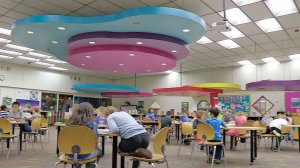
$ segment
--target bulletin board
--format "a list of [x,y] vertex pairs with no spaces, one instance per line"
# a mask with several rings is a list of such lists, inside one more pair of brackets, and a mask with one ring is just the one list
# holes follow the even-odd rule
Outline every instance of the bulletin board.
[[222,110],[226,109],[230,112],[250,112],[251,108],[251,102],[250,95],[221,95],[219,96],[218,97],[218,104],[221,109]]

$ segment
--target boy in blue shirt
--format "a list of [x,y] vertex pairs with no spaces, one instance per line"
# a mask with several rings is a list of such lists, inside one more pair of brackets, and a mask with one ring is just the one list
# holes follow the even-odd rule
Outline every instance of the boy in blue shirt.
[[[218,108],[214,107],[210,109],[210,113],[212,116],[212,118],[205,121],[205,123],[213,127],[215,136],[213,140],[210,141],[213,142],[221,142],[222,137],[221,134],[220,130],[221,126],[225,127],[225,122],[218,118],[218,116],[220,112]],[[220,164],[221,160],[222,152],[222,147],[221,145],[217,145],[216,148],[215,158],[215,162],[216,164]],[[213,154],[213,148],[211,148],[209,152],[209,153],[210,158]]]

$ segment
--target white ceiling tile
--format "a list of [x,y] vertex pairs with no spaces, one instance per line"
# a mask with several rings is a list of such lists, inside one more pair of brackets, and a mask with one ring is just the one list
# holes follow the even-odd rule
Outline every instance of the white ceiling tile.
[[289,57],[287,56],[278,56],[280,57],[276,57],[274,58],[278,61],[284,62],[285,61],[291,61]]
[[[222,55],[218,52],[218,53],[213,51],[205,54],[208,55],[210,57],[215,58],[219,58],[224,56]],[[224,50],[219,50],[222,51]]]
[[287,49],[283,49],[283,51],[286,55],[299,54],[300,54],[300,48],[289,48]]
[[22,4],[26,5],[33,8],[48,12],[50,14],[65,14],[70,12],[70,10],[67,10],[58,6],[51,4],[48,3],[43,1],[29,0],[25,0]]
[[88,4],[96,0],[73,0],[83,4]]
[[281,48],[291,48],[296,47],[296,46],[293,40],[283,40],[285,41],[280,41],[275,43]]
[[150,6],[159,6],[164,4],[170,2],[169,0],[139,0],[139,1],[144,3]]
[[139,1],[127,0],[120,0],[122,1],[118,0],[106,0],[109,1],[114,4],[118,4],[117,5],[127,9],[128,8],[134,8],[148,6],[144,4]]
[[224,20],[223,19],[219,14],[215,13],[214,13],[212,14],[211,14],[203,16],[202,17],[209,26],[213,25],[212,24],[212,23],[220,21]]
[[119,12],[123,10],[122,8],[111,3],[106,1],[101,0],[97,0],[93,2],[88,5],[89,6],[100,10],[101,11],[105,12],[106,13],[112,14],[113,13]]
[[249,46],[244,46],[244,48],[250,52],[255,53],[264,51],[260,46],[256,45],[253,45]]
[[199,0],[196,0],[188,2],[189,1],[183,0],[178,0],[174,1],[174,3],[186,10],[187,10],[196,14],[202,15],[206,15],[212,13],[213,13],[215,12],[211,9],[209,7]]
[[259,2],[255,3],[247,5],[240,7],[245,14],[249,16],[252,21],[257,21],[273,17],[273,15],[267,7],[263,2]]
[[190,55],[198,53],[200,51],[194,50],[190,48],[189,51],[189,53]]
[[300,46],[300,38],[295,39],[293,40],[296,45],[299,46]]
[[229,59],[235,62],[241,61],[246,59],[242,58],[244,57],[238,56],[229,56],[231,57],[226,57]]
[[170,3],[166,3],[162,5],[159,6],[161,7],[168,7],[181,9],[181,7],[177,5],[173,2],[168,2]]
[[257,52],[259,53],[255,53],[254,56],[259,59],[270,57],[269,53],[267,52]]
[[225,48],[220,45],[216,43],[207,43],[209,44],[204,44],[204,46],[212,50],[216,51],[217,50],[221,50]]
[[290,39],[288,35],[285,31],[281,30],[283,31],[279,31],[267,33],[267,34],[273,41],[277,41],[286,40]]
[[279,22],[283,28],[291,28],[300,27],[300,14],[298,13],[293,13],[295,14],[286,15],[278,17],[277,18]]
[[247,24],[242,24],[234,26],[237,28],[246,35],[251,35],[265,33],[254,23],[245,23]]
[[236,54],[230,50],[226,49],[217,51],[216,52],[224,56],[231,56]]
[[252,35],[248,37],[254,41],[254,42],[259,44],[264,43],[272,42],[270,38],[265,34],[260,34],[256,35]]
[[0,6],[0,15],[2,15],[6,13],[9,9],[5,8],[4,8]]
[[245,58],[242,60],[247,60],[256,59],[256,56],[253,54],[244,54],[239,56],[242,58]]
[[14,8],[12,9],[15,11],[29,15],[42,15],[47,13],[45,11],[41,11],[41,10],[30,7],[20,4],[18,5]]
[[88,6],[85,6],[75,11],[77,13],[81,14],[85,16],[92,16],[101,15],[105,15],[106,13],[100,11],[94,8],[92,8]]
[[296,27],[298,28],[285,29],[289,36],[294,39],[295,38],[300,38],[300,27]]
[[273,43],[264,43],[259,45],[265,50],[268,51],[272,50],[276,50],[277,49],[278,51],[279,48],[276,44],[272,42]]
[[272,51],[267,51],[268,54],[272,57],[280,56],[284,55],[284,52],[281,50],[270,50]]
[[205,36],[211,40],[215,42],[220,41],[227,39],[228,38],[219,32],[215,30],[213,31],[209,31],[205,33]]
[[211,57],[205,54],[197,53],[198,54],[194,54],[193,57],[196,57],[202,60],[210,59]]
[[[0,27],[3,28],[7,29],[11,29],[11,24],[5,23],[0,21]],[[8,36],[6,35],[0,34],[0,35],[2,38],[6,38]]]
[[[216,0],[200,0],[216,11],[222,11],[223,9],[223,5],[222,1]],[[236,7],[235,3],[234,3],[230,0],[225,0],[226,8],[227,9],[235,8]]]
[[242,38],[233,39],[233,41],[234,41],[240,45],[240,46],[244,46],[253,45],[254,43],[252,40],[247,37],[240,37]]
[[231,49],[231,51],[237,54],[245,54],[249,52],[250,51],[248,51],[244,48],[242,47],[237,48]]
[[3,16],[1,16],[0,19],[0,21],[5,23],[12,24],[15,22],[15,19],[9,17]]
[[71,11],[75,10],[83,6],[83,4],[81,3],[75,2],[77,1],[61,0],[42,0],[50,4],[61,7],[62,8],[64,8]]
[[22,13],[11,10],[9,11],[6,13],[5,12],[5,16],[12,18],[19,19],[26,17],[28,15],[22,14]]
[[202,45],[198,44],[197,45],[193,45],[191,48],[197,51],[199,51],[203,53],[209,52],[212,51],[208,48]]
[[10,9],[14,7],[19,3],[15,2],[14,2],[10,0],[1,0],[0,2],[0,6],[6,8]]
[[85,15],[75,12],[72,12],[68,13],[68,16],[85,16]]

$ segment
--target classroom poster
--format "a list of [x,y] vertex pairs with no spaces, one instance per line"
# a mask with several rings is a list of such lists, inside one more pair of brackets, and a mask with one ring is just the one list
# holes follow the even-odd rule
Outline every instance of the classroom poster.
[[38,92],[36,91],[30,91],[30,100],[36,100],[37,102],[38,98]]
[[16,93],[16,99],[30,100],[30,91],[24,90],[18,90]]
[[2,104],[7,106],[7,107],[11,106],[12,102],[12,98],[7,97],[3,97],[3,101]]
[[34,107],[39,106],[39,101],[29,100],[20,99],[16,99],[16,102],[19,102],[20,106],[20,109],[26,110],[24,109],[30,110]]
[[218,105],[222,111],[226,109],[230,112],[250,112],[251,107],[250,102],[250,95],[220,95],[222,96],[218,96]]

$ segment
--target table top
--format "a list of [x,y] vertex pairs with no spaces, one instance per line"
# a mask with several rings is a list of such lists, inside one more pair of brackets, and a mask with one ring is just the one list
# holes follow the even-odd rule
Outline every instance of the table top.
[[136,122],[139,122],[141,124],[157,124],[159,122],[155,121],[148,121],[147,121],[140,120]]
[[119,133],[115,133],[110,132],[103,134],[104,133],[99,133],[99,136],[110,136],[108,137],[120,136],[120,134]]
[[98,128],[106,128],[107,126],[108,125],[100,124],[99,123]]
[[234,126],[236,127],[226,127],[222,129],[228,130],[232,129],[243,130],[264,130],[267,128],[263,127],[238,127]]
[[292,127],[297,128],[295,127],[299,128],[300,126],[300,125],[287,125],[285,126]]
[[54,126],[58,126],[63,127],[61,126],[66,126],[66,123],[54,123]]
[[26,124],[28,122],[22,121],[10,121],[11,124]]

